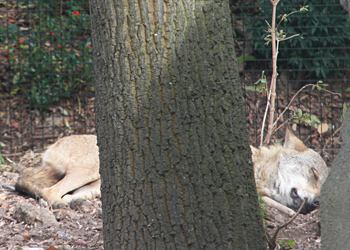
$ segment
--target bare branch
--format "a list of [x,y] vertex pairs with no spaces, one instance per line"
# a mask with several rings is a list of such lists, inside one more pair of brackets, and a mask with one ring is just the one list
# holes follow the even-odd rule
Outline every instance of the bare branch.
[[269,250],[270,249],[272,250],[275,249],[277,244],[276,243],[277,236],[279,231],[288,225],[299,215],[301,211],[308,199],[309,198],[305,197],[303,202],[298,210],[292,218],[287,221],[287,222],[282,225],[277,225],[275,232],[274,232],[272,237],[271,237],[268,236],[269,241],[268,239]]
[[[272,126],[272,128],[276,128],[277,123],[283,115],[289,108],[292,103],[297,95],[304,89],[310,86],[314,86],[314,84],[308,84],[304,86],[301,89],[300,88],[296,94],[294,94],[291,100],[280,115],[278,116]],[[271,134],[269,133],[268,133],[266,138],[264,142],[264,143],[268,142],[268,141],[272,134],[272,130],[271,129]]]
[[301,34],[295,34],[291,36],[286,38],[280,38],[277,40],[282,41],[288,40],[292,38],[300,35]]
[[288,14],[284,14],[281,18],[279,22],[276,27],[277,28],[278,28],[283,19],[295,13],[300,12],[300,10],[296,10],[298,11],[294,11]]

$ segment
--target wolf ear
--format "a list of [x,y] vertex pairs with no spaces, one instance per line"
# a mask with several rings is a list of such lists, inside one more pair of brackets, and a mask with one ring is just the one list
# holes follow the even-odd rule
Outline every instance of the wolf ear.
[[256,147],[250,145],[251,151],[253,156],[254,156],[258,154],[260,150],[258,148],[254,148]]
[[251,150],[252,154],[252,161],[254,164],[257,160],[258,154],[260,153],[260,149],[254,147],[250,145]]
[[295,136],[289,127],[287,127],[286,131],[284,144],[284,148],[293,149],[300,152],[307,150],[307,148],[301,140]]

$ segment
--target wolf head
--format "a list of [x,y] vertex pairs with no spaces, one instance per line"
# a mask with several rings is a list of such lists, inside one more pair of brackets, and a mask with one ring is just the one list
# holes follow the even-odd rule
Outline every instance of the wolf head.
[[305,197],[308,199],[300,213],[305,214],[310,212],[319,206],[319,197],[321,187],[327,177],[328,171],[326,164],[319,154],[305,146],[302,141],[297,138],[288,128],[285,137],[285,142],[283,146],[279,145],[267,147],[263,147],[258,149],[251,146],[254,168],[256,185],[259,193],[269,197],[295,210],[299,209]]

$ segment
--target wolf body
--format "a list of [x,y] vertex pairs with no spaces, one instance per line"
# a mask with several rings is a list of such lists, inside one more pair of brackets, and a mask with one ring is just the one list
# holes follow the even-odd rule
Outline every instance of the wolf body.
[[41,165],[25,168],[23,169],[17,182],[15,188],[18,192],[27,194],[36,197],[41,197],[48,202],[54,207],[59,207],[70,204],[72,201],[80,199],[90,199],[100,196],[99,153],[97,143],[96,135],[73,135],[60,139],[49,147],[43,155]]
[[324,161],[319,154],[305,146],[302,141],[295,136],[288,128],[285,137],[285,141],[283,146],[279,145],[275,145],[268,147],[262,147],[259,149],[251,146],[252,158],[257,189],[261,196],[267,196],[284,205],[295,210],[299,209],[305,197],[308,199],[301,211],[301,213],[305,214],[312,211],[318,206],[321,187],[325,180],[328,174],[328,169]]
[[[22,171],[15,187],[17,191],[36,197],[42,197],[54,207],[70,204],[75,200],[84,199],[89,199],[100,196],[99,156],[96,135],[72,135],[59,140],[49,147],[43,155],[41,165],[26,168]],[[326,165],[322,158],[314,151],[306,147],[291,131],[287,129],[284,146],[277,145],[258,149],[251,146],[257,190],[261,195],[269,197],[295,210],[299,208],[305,196],[308,200],[301,213],[307,213],[316,208],[319,200],[320,189],[328,173]]]

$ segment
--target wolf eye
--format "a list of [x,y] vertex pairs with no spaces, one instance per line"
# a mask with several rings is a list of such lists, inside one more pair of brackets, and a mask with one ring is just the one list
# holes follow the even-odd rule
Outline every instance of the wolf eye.
[[298,198],[298,196],[299,198],[298,193],[296,188],[292,188],[291,193],[291,197],[294,198]]
[[318,181],[319,180],[319,176],[318,172],[315,168],[311,168],[311,170],[313,173],[315,180]]

